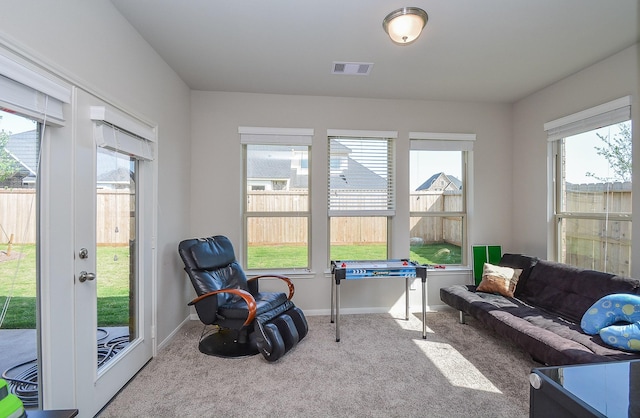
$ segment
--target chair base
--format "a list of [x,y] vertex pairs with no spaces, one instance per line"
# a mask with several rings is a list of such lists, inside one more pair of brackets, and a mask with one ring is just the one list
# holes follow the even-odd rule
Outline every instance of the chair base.
[[202,338],[199,343],[199,348],[200,352],[209,355],[226,358],[235,358],[251,356],[258,354],[259,352],[256,346],[249,341],[242,343],[238,341],[238,335],[237,331],[221,329],[216,332]]

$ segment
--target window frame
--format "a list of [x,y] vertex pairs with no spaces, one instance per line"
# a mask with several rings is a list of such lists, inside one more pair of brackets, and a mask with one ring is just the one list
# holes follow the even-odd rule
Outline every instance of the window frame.
[[[313,129],[301,128],[274,128],[252,127],[238,127],[242,152],[242,176],[242,247],[239,258],[246,271],[257,273],[261,271],[272,272],[276,271],[285,272],[289,275],[310,273],[311,269],[312,218],[311,211],[312,190],[311,189],[312,179],[311,160]],[[247,156],[247,148],[251,145],[294,146],[306,146],[307,160],[308,167],[304,168],[308,177],[307,184],[307,211],[278,211],[268,212],[248,211],[247,203],[248,199]],[[249,220],[256,218],[262,219],[269,218],[304,218],[307,230],[306,261],[305,266],[293,267],[253,268],[249,266],[248,246],[249,242]]]
[[[410,132],[409,137],[410,142],[409,153],[416,151],[447,151],[460,152],[461,163],[462,201],[462,209],[458,211],[409,211],[409,219],[422,217],[435,218],[453,217],[460,218],[462,223],[461,228],[462,238],[460,247],[461,257],[461,264],[447,264],[447,266],[465,267],[469,265],[470,240],[469,236],[470,226],[470,209],[473,183],[471,178],[473,155],[473,146],[476,139],[476,134],[454,133],[440,133]],[[409,170],[412,162],[409,158]],[[412,191],[408,190],[410,196]]]
[[[392,222],[396,209],[396,144],[398,135],[397,131],[342,130],[337,129],[327,129],[327,154],[328,158],[327,165],[327,266],[331,265],[332,242],[331,238],[332,234],[331,230],[332,218],[364,218],[368,217],[379,218],[386,218],[386,259],[389,259],[392,253],[392,245],[393,239]],[[372,207],[356,209],[332,209],[331,189],[331,176],[336,167],[332,158],[331,145],[333,140],[341,139],[348,141],[386,141],[386,151],[387,155],[385,171],[386,175],[387,189],[385,199],[387,203],[383,204],[381,199],[377,203],[377,207]],[[369,154],[378,156],[378,154]]]
[[[550,240],[551,245],[549,257],[557,261],[567,260],[563,255],[567,249],[563,244],[562,223],[566,220],[585,220],[611,222],[632,222],[633,209],[629,212],[612,212],[608,209],[597,212],[582,212],[570,211],[563,209],[564,188],[565,184],[562,177],[564,169],[565,153],[565,140],[570,137],[632,120],[631,115],[631,96],[626,96],[543,124],[549,146],[550,170],[549,174],[550,190],[549,203],[550,215]],[[633,247],[633,239],[631,239],[631,247]],[[631,272],[631,266],[629,266],[629,275]]]

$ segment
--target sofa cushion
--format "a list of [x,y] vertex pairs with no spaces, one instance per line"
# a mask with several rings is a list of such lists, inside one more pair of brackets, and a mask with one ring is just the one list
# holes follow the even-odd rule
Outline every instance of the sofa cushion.
[[538,261],[538,258],[519,254],[504,253],[498,265],[518,269],[522,269],[514,294],[516,297],[520,295],[525,286],[529,276],[532,270]]
[[475,285],[453,285],[440,290],[441,300],[450,306],[471,315],[484,325],[501,336],[507,338],[527,351],[535,360],[547,365],[559,365],[633,359],[640,359],[640,354],[622,351],[605,345],[599,335],[590,336],[583,333],[579,325],[565,320],[554,314],[530,305],[516,298],[509,298],[494,294],[479,292],[475,292]]
[[606,295],[617,293],[640,294],[640,280],[590,270],[581,269],[564,264],[540,259],[532,270],[519,298],[526,302],[556,314],[574,323],[579,323],[584,314],[594,302]]
[[509,297],[513,297],[515,289],[523,269],[515,269],[510,267],[500,266],[496,266],[489,263],[484,263],[482,279],[476,290],[480,292],[497,293]]

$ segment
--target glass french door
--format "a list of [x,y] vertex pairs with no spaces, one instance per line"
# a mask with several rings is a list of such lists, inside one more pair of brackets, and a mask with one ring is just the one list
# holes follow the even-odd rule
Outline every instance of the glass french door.
[[[119,140],[97,141],[97,136],[105,127],[105,121],[98,123],[89,116],[96,107],[120,114],[121,112],[93,96],[80,90],[76,90],[74,154],[74,261],[76,365],[76,403],[81,416],[93,417],[152,356],[152,300],[151,296],[152,270],[153,196],[152,163],[119,149]],[[121,134],[117,127],[108,125],[106,130],[115,136]]]
[[27,117],[0,110],[0,373],[7,381],[10,392],[18,396],[27,409],[37,409],[40,405],[38,370],[38,325],[37,317],[39,277],[37,220],[38,186],[41,124]]

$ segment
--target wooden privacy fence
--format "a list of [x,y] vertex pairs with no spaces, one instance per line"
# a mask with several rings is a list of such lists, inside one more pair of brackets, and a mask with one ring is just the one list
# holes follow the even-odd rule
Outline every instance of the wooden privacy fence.
[[[36,243],[36,195],[34,189],[13,189],[11,190],[0,190],[0,243],[7,243],[12,233],[14,236],[13,243],[32,244]],[[96,237],[98,245],[128,245],[130,238],[130,228],[133,198],[128,190],[99,189],[97,193],[97,224]]]
[[[252,217],[248,218],[247,233],[249,245],[276,245],[280,244],[295,245],[306,245],[308,241],[308,217],[278,217],[274,218],[258,217]],[[308,193],[304,191],[252,191],[247,194],[247,210],[251,212],[308,212]]]
[[[462,246],[463,221],[461,216],[421,216],[410,218],[410,236],[412,244],[448,243],[459,246]],[[416,193],[410,195],[410,212],[459,212],[463,210],[463,201],[461,192],[443,192],[427,191]]]
[[[631,275],[631,262],[632,224],[631,220],[625,221],[598,219],[586,219],[564,218],[561,227],[561,236],[563,250],[562,261],[575,266],[627,276]],[[630,184],[623,190],[603,191],[601,184],[587,185],[572,185],[570,189],[565,192],[566,200],[566,211],[575,213],[606,212],[615,212],[632,213],[632,196]]]
[[[287,217],[277,218],[249,217],[247,228],[250,245],[300,244],[308,241],[307,217]],[[335,217],[331,219],[330,240],[332,245],[348,245],[358,243],[385,243],[387,239],[387,222],[385,217]],[[411,218],[411,238],[420,237],[422,243],[445,242],[457,245],[462,245],[462,217],[427,217]],[[285,191],[250,191],[247,196],[247,208],[249,212],[307,211],[308,198],[306,193]],[[460,193],[422,192],[411,196],[410,211],[423,212],[461,211],[462,207],[462,197]]]
[[[629,275],[631,262],[631,221],[621,221],[587,220],[568,219],[563,223],[562,238],[566,251],[562,258],[569,264],[605,271],[605,257],[608,271],[618,274]],[[0,243],[8,243],[10,235],[14,235],[14,243],[36,243],[36,198],[34,189],[0,190]],[[127,245],[130,238],[131,208],[135,204],[128,190],[97,190],[97,243],[102,244]],[[252,218],[249,223],[249,236],[253,245],[295,244],[308,242],[307,217],[287,218]],[[386,243],[386,219],[382,217],[364,218],[333,218],[330,238],[332,244],[373,243]],[[462,242],[462,218],[455,217],[412,217],[410,221],[410,237],[419,239],[422,243],[445,242],[460,246]],[[611,211],[631,212],[631,190],[609,192],[608,196],[603,192],[573,190],[566,193],[567,212],[605,211],[608,204]],[[257,212],[290,211],[307,211],[308,198],[305,192],[270,192],[256,191],[248,195],[248,209]],[[448,212],[462,210],[462,197],[458,194],[444,194],[436,192],[411,194],[410,211],[415,212]],[[612,266],[619,270],[612,271]]]

